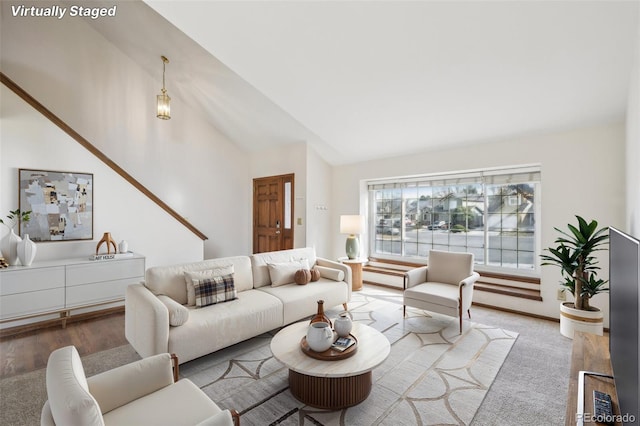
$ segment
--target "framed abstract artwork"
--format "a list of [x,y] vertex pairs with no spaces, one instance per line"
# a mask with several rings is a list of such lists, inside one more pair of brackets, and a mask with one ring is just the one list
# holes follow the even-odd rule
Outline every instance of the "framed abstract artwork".
[[52,241],[93,240],[93,174],[55,171],[19,169],[19,205],[21,211],[32,211],[29,222],[20,224],[20,235],[29,234],[30,239],[37,242]]

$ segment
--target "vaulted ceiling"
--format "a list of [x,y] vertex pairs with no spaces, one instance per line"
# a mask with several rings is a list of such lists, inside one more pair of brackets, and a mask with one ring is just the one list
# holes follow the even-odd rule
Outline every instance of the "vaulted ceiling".
[[332,164],[342,164],[456,145],[506,139],[525,134],[547,132],[624,119],[634,57],[639,41],[640,1],[290,1],[150,1],[119,3],[117,18],[91,21],[91,25],[161,81],[161,53],[171,58],[167,70],[168,92],[193,106],[233,141],[249,151],[262,150],[277,144],[307,141]]

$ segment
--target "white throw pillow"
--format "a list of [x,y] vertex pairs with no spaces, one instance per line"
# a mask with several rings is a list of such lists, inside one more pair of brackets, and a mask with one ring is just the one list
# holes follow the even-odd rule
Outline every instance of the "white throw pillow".
[[195,288],[194,284],[205,279],[213,279],[213,277],[234,274],[234,265],[229,265],[227,266],[220,267],[199,271],[185,271],[185,278],[187,289],[187,304],[190,306],[195,306],[196,302]]
[[182,325],[188,321],[189,315],[189,310],[184,306],[180,304],[168,296],[164,295],[159,295],[158,298],[167,308],[169,313],[169,324],[176,327]]
[[320,266],[316,266],[316,267],[319,271],[322,277],[336,281],[344,281],[345,277],[344,271],[336,269],[327,267]]
[[309,270],[309,263],[307,259],[301,259],[293,261],[280,263],[269,263],[268,266],[271,284],[274,287],[295,282],[295,273],[300,269],[305,269]]

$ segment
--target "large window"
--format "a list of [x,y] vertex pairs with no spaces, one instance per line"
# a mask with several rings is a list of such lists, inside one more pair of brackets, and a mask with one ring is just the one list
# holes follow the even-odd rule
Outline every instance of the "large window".
[[537,248],[536,202],[539,190],[540,172],[538,166],[496,170],[488,170],[436,176],[432,175],[369,182],[370,203],[369,222],[371,226],[370,250],[373,257],[426,257],[430,249],[459,252],[470,252],[474,254],[476,264],[513,270],[532,271],[536,270]]

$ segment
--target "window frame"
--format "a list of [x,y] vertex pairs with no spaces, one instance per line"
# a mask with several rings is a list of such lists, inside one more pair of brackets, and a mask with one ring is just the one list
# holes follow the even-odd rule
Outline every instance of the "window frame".
[[[541,251],[541,216],[542,172],[539,164],[481,169],[467,171],[407,176],[363,181],[363,190],[367,192],[365,208],[369,235],[366,242],[369,256],[375,258],[426,264],[426,255],[420,255],[418,233],[416,229],[415,254],[408,254],[405,238],[407,233],[407,204],[406,200],[415,198],[405,197],[405,189],[416,187],[418,191],[422,188],[459,187],[474,185],[481,187],[483,201],[482,222],[482,263],[478,263],[476,255],[475,270],[491,272],[515,276],[540,277],[540,265],[537,260]],[[532,207],[528,212],[532,227],[532,240],[526,243],[532,245],[532,250],[519,250],[522,232],[516,226],[516,257],[523,253],[532,253],[531,267],[513,267],[490,264],[489,250],[497,250],[489,245],[489,213],[488,205],[489,195],[487,189],[489,185],[529,185],[533,196]],[[388,253],[393,250],[377,251],[379,225],[377,221],[377,207],[376,190],[393,189],[401,191],[396,198],[400,200],[399,217],[399,235],[395,235],[393,230],[389,236],[393,244],[400,245],[399,254]],[[425,245],[427,250],[435,248],[449,250],[453,247],[462,247],[465,252],[470,248],[467,239],[463,246],[451,245],[450,238],[445,246],[434,247],[433,239]],[[523,196],[519,194],[502,195],[508,202]],[[465,198],[458,207],[469,209],[469,198]],[[416,207],[415,217],[421,216],[420,208]],[[453,210],[449,208],[448,215],[451,220]],[[421,199],[417,192],[415,200]],[[393,198],[386,199],[392,203]],[[468,225],[468,217],[464,221]],[[447,234],[452,234],[448,229]],[[473,203],[478,204],[477,200]],[[501,246],[500,251],[504,250]]]

